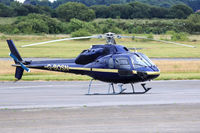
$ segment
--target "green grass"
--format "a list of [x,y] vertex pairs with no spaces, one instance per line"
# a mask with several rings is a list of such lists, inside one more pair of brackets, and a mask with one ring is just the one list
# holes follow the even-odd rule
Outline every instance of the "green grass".
[[[65,41],[53,43],[30,47],[22,48],[20,46],[28,44],[40,42],[45,41],[52,40],[60,38],[65,38],[70,36],[66,35],[53,35],[49,36],[43,35],[38,36],[36,35],[28,35],[30,36],[22,35],[18,36],[0,35],[0,57],[8,57],[9,50],[6,41],[6,39],[13,39],[16,45],[22,56],[23,57],[50,57],[71,58],[76,57],[82,50],[90,48],[91,45],[98,44],[104,44],[106,40],[100,39],[101,40],[95,39],[86,40],[82,41],[78,40],[69,41]],[[150,57],[167,57],[171,58],[176,57],[200,57],[200,35],[199,35],[192,38],[198,40],[195,42],[190,41],[186,42],[179,42],[182,43],[193,45],[197,47],[198,48],[191,48],[169,44],[161,43],[152,41],[148,41],[125,39],[117,40],[118,44],[119,44],[123,45],[129,48],[135,47],[139,48],[143,48],[144,49],[138,51],[145,54]],[[164,36],[160,36],[158,37],[162,37]]]
[[[22,80],[26,81],[39,80],[52,81],[56,80],[54,81],[61,81],[65,80],[69,81],[78,80],[90,80],[91,78],[87,76],[78,75],[72,74],[64,74],[66,73],[58,74],[57,73],[53,74],[52,73],[47,75],[44,73],[25,73],[23,76]],[[0,81],[15,81],[14,75],[12,74],[7,74],[3,75],[0,75]]]
[[161,75],[155,80],[189,80],[200,79],[200,74],[198,73],[191,73],[187,72],[189,73],[161,73]]
[[[101,40],[95,39],[80,41],[66,41],[36,46],[29,47],[25,48],[21,48],[20,46],[33,43],[70,37],[67,35],[11,35],[0,35],[0,57],[8,57],[9,50],[5,39],[13,39],[22,57],[52,57],[69,58],[73,58],[77,56],[82,50],[90,48],[91,45],[98,44],[104,44],[106,40],[100,39]],[[140,48],[145,48],[138,51],[145,54],[150,57],[167,57],[171,58],[178,57],[200,57],[200,35],[190,35],[190,40],[195,40],[197,41],[180,42],[183,43],[193,45],[198,48],[189,48],[175,45],[171,44],[167,44],[151,41],[136,40],[126,39],[117,40],[118,44],[121,44],[129,48],[135,47]],[[22,79],[27,81],[32,80],[87,80],[92,79],[87,76],[77,75],[62,73],[53,73],[35,72],[30,73],[25,73]],[[181,66],[180,72],[178,68],[168,68],[174,70],[168,73],[167,64],[162,66],[162,61],[159,65],[161,65],[160,68],[162,68],[160,77],[157,78],[157,80],[184,79],[200,79],[199,71],[196,73],[197,69],[195,66],[195,71],[183,71]],[[12,73],[10,70],[10,68],[2,71],[9,71],[4,73],[0,74],[0,81],[14,81],[14,68]],[[166,35],[157,35],[153,37],[160,38],[164,38]],[[0,64],[4,67],[1,68],[5,68],[5,66],[10,66],[10,62],[6,64]],[[181,64],[186,70],[187,65]],[[193,63],[193,66],[199,65],[194,63]]]
[[[64,74],[66,73],[56,74],[58,73],[46,75],[43,73],[35,73],[29,74],[25,73],[22,79],[24,81],[40,80],[45,81],[65,81],[63,80],[70,81],[87,81],[91,79],[90,77],[86,76],[71,74]],[[198,73],[193,73],[187,72],[189,73],[161,73],[161,75],[156,79],[155,80],[188,80],[199,79],[200,81],[200,74]],[[14,74],[6,74],[4,75],[0,75],[0,81],[15,81]]]

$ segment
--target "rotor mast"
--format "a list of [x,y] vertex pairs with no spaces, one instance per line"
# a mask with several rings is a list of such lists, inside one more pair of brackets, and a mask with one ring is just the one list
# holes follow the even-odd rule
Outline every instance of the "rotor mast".
[[116,44],[116,42],[114,38],[115,37],[115,33],[112,33],[110,32],[105,34],[106,42],[108,44]]

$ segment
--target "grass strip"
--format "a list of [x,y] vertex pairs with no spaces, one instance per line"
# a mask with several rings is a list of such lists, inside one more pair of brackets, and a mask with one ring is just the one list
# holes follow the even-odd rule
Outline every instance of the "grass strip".
[[[46,75],[43,73],[33,73],[31,74],[25,74],[22,79],[24,81],[40,81],[38,80],[45,81],[78,81],[86,81],[91,79],[90,77],[86,76],[71,74],[67,74],[63,73],[59,74],[54,74]],[[189,80],[200,79],[200,74],[198,73],[191,73],[187,72],[185,73],[161,73],[161,75],[155,80]],[[0,75],[0,81],[15,81],[14,74],[7,74],[5,75]]]

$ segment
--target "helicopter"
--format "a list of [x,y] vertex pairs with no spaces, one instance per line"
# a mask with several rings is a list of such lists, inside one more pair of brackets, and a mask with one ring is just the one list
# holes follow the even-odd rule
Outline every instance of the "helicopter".
[[[130,38],[149,39],[149,38],[137,36],[125,36],[117,35],[114,33],[109,32],[102,35],[98,35],[82,37],[67,38],[55,40],[26,45],[21,46],[24,47],[32,46],[61,41],[82,39],[97,38],[99,39],[102,38],[106,39],[106,44],[102,44],[92,45],[90,49],[83,50],[75,59],[53,60],[34,61],[30,60],[30,61],[23,60],[16,47],[12,40],[7,40],[8,45],[11,52],[9,55],[12,57],[15,63],[12,66],[16,67],[15,76],[16,80],[21,80],[24,70],[30,73],[30,69],[38,69],[52,71],[85,75],[92,77],[92,78],[89,84],[88,93],[86,94],[93,95],[100,93],[90,93],[91,89],[92,81],[97,80],[109,83],[108,91],[107,95],[128,94],[144,94],[148,92],[151,88],[147,88],[145,81],[150,81],[156,78],[160,75],[160,71],[158,67],[144,54],[136,51],[133,52],[129,49],[124,46],[116,44],[115,38],[121,39],[122,38]],[[157,41],[190,47],[195,47],[193,46],[174,42],[166,41],[162,40],[150,39],[151,40]],[[134,83],[140,83],[144,91],[136,92],[134,88]],[[122,88],[124,84],[130,84],[132,89],[131,92],[125,92],[126,89]],[[114,84],[118,84],[120,92],[116,92]],[[112,86],[112,92],[109,91]]]

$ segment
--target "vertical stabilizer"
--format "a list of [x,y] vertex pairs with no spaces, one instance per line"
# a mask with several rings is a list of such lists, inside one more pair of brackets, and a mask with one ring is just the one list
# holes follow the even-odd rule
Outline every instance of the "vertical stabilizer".
[[25,69],[28,73],[30,70],[23,64],[23,60],[20,55],[17,49],[12,40],[7,40],[8,45],[11,52],[9,55],[12,57],[15,62],[16,66],[17,65],[15,73],[15,78],[19,80],[21,79],[24,71]]
[[17,49],[12,40],[7,40],[8,45],[11,52],[19,61],[23,61]]

